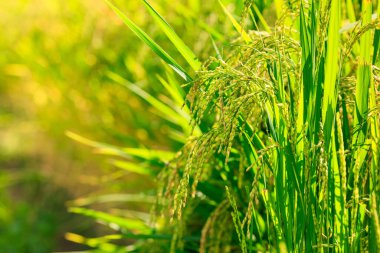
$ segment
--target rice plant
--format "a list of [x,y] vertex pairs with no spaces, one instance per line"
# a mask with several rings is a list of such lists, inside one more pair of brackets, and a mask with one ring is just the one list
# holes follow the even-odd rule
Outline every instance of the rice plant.
[[[379,202],[380,198],[379,129],[379,76],[380,4],[366,0],[360,1],[285,1],[277,0],[266,4],[275,8],[277,17],[273,25],[266,22],[265,9],[258,7],[259,1],[245,1],[242,10],[242,19],[238,20],[220,0],[218,4],[236,30],[238,36],[227,35],[228,42],[210,39],[215,49],[215,55],[201,63],[160,14],[147,1],[143,2],[165,35],[188,63],[187,69],[181,65],[109,1],[110,6],[131,30],[157,54],[182,80],[181,87],[174,77],[162,82],[173,100],[169,103],[160,101],[118,77],[114,77],[155,107],[161,116],[170,119],[176,126],[168,137],[175,137],[184,144],[181,149],[163,154],[158,151],[120,149],[82,139],[72,135],[76,139],[91,145],[105,153],[158,166],[158,199],[154,209],[155,222],[143,226],[91,210],[76,209],[72,211],[122,225],[128,230],[131,224],[142,234],[131,237],[139,240],[131,251],[142,251],[144,245],[159,245],[163,248],[144,248],[148,252],[198,252],[375,252],[380,250]],[[125,232],[119,236],[133,236]],[[174,74],[168,69],[169,76]]]

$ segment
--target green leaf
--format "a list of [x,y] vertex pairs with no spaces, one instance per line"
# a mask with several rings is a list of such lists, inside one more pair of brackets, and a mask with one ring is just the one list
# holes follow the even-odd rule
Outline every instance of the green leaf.
[[221,1],[222,0],[218,0],[219,3],[225,13],[230,20],[234,27],[237,31],[243,38],[246,43],[250,42],[251,40],[251,38],[249,36],[240,25],[232,15],[226,8]]
[[180,65],[163,49],[152,39],[141,29],[127,17],[113,4],[110,1],[106,0],[106,2],[122,20],[143,42],[147,45],[165,62],[178,74],[187,82],[191,82],[193,80]]
[[79,198],[68,202],[67,205],[75,207],[82,206],[90,205],[96,203],[122,202],[134,202],[143,203],[154,204],[156,200],[156,197],[143,194],[108,194],[106,195],[95,196],[89,197]]
[[111,163],[115,166],[126,171],[135,173],[143,175],[154,175],[157,173],[155,173],[151,170],[140,165],[136,163],[124,161],[122,160],[112,160]]
[[[143,99],[148,103],[154,108],[156,109],[156,114],[162,118],[171,122],[181,127],[185,133],[190,133],[190,128],[188,123],[190,120],[189,114],[179,108],[184,104],[184,99],[180,97],[181,95],[177,89],[175,89],[174,85],[164,82],[163,85],[173,97],[177,101],[176,106],[174,101],[173,104],[169,105],[164,103],[160,100],[156,98],[135,84],[130,82],[119,75],[113,72],[109,72],[108,76],[114,81],[128,89]],[[161,81],[164,81],[162,78]]]
[[330,141],[332,133],[335,115],[336,106],[337,98],[337,87],[336,82],[339,69],[339,61],[338,53],[340,49],[340,41],[339,30],[341,19],[340,15],[341,8],[339,0],[333,0],[331,6],[331,14],[329,24],[328,36],[327,45],[327,51],[325,69],[324,92],[323,99],[322,116],[324,127],[324,131],[325,141],[326,147],[330,147]]
[[168,38],[174,44],[177,49],[195,71],[199,70],[201,66],[200,62],[195,55],[175,32],[173,29],[157,11],[145,0],[144,1],[144,3],[148,10],[154,18]]
[[89,217],[94,218],[100,221],[107,223],[113,228],[115,228],[131,230],[138,232],[146,233],[150,231],[149,227],[142,221],[136,219],[132,219],[124,217],[115,216],[104,212],[92,210],[91,209],[76,207],[71,207],[73,208],[69,208],[69,212],[83,215]]
[[[66,233],[65,236],[66,240],[76,243],[86,245],[93,248],[96,248],[100,251],[92,251],[90,252],[113,253],[120,253],[131,252],[124,247],[118,246],[117,245],[110,242],[112,240],[119,240],[123,238],[121,235],[109,235],[101,237],[93,238],[87,238],[75,233]],[[85,252],[89,252],[91,251],[87,251]]]
[[145,161],[161,161],[165,163],[169,161],[174,157],[175,153],[169,151],[157,150],[141,148],[126,148],[118,147],[100,142],[96,142],[69,131],[65,134],[72,139],[81,143],[95,148],[95,152],[108,155],[112,155],[121,157],[126,158],[132,158],[139,159]]
[[253,2],[252,7],[255,13],[259,19],[265,30],[265,31],[270,32],[271,32],[271,30],[268,24],[258,8],[257,9],[256,3],[255,5]]

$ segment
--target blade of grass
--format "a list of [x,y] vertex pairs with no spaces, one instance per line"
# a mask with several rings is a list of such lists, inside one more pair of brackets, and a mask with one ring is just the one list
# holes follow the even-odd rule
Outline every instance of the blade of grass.
[[[164,103],[160,100],[156,98],[135,84],[130,82],[119,75],[117,73],[109,72],[108,76],[114,81],[121,85],[125,87],[143,99],[148,103],[154,108],[156,109],[156,113],[162,118],[182,127],[183,131],[190,133],[190,128],[188,123],[190,119],[190,116],[182,110],[177,107],[177,111],[174,106],[168,105]],[[175,89],[168,89],[169,93],[174,95],[174,98],[178,100],[180,94],[176,93]],[[171,88],[169,85],[167,88]],[[182,103],[179,107],[184,103]]]
[[339,67],[337,54],[340,50],[340,38],[339,34],[340,20],[340,1],[336,0],[333,0],[331,7],[331,15],[329,23],[329,27],[327,45],[327,51],[325,68],[324,92],[323,99],[322,116],[324,127],[325,144],[329,151],[330,145],[330,140],[332,132],[334,122],[336,106],[337,94],[336,84],[338,72]]
[[337,240],[341,241],[344,239],[341,227],[341,199],[339,173],[337,166],[334,129],[336,109],[337,99],[337,79],[339,68],[339,57],[338,57],[340,50],[340,38],[339,29],[341,22],[341,0],[333,0],[331,4],[327,44],[327,50],[325,66],[325,76],[324,81],[322,113],[323,129],[325,149],[327,154],[328,177],[327,190],[327,202],[330,207],[327,211],[326,227],[334,228],[331,241]]
[[146,233],[150,231],[149,227],[143,222],[139,220],[135,219],[132,219],[124,217],[115,216],[104,212],[92,210],[90,209],[78,207],[71,207],[73,208],[69,208],[69,212],[79,214],[97,219],[97,220],[110,224],[111,227],[119,227],[120,229],[124,229]]
[[121,19],[143,42],[147,45],[165,62],[178,74],[187,82],[191,82],[193,80],[192,79],[182,67],[163,49],[152,39],[142,30],[134,23],[128,18],[113,4],[109,1],[105,0],[106,2],[111,8]]
[[118,147],[100,142],[96,142],[69,131],[67,131],[66,134],[68,137],[78,142],[94,148],[95,148],[95,152],[102,154],[118,156],[124,158],[133,158],[141,160],[155,163],[159,161],[163,162],[164,164],[169,161],[174,157],[175,153],[167,151],[150,149],[138,148],[126,148]]
[[[367,132],[368,125],[367,122],[369,91],[371,80],[371,49],[372,51],[371,42],[371,31],[367,31],[360,40],[360,45],[359,66],[357,72],[357,80],[355,102],[354,120],[354,124],[355,132],[353,140],[355,144],[360,146],[364,144]],[[363,1],[363,21],[362,26],[366,25],[366,24],[371,22],[372,5],[373,4],[367,1]]]
[[149,1],[143,0],[144,3],[150,13],[154,18],[168,38],[174,44],[177,49],[190,65],[193,69],[195,71],[199,70],[201,66],[200,62],[195,55],[182,40],[175,32],[173,29],[165,20],[148,2]]
[[[379,190],[378,186],[380,182],[379,173],[378,171],[380,166],[379,162],[380,152],[380,137],[379,139],[380,130],[379,115],[375,112],[370,119],[370,131],[372,142],[371,141],[372,157],[371,168],[369,185],[370,201],[370,208],[371,215],[370,228],[369,243],[371,246],[370,251],[374,252],[378,252],[380,249],[380,227],[379,218],[380,210],[378,206],[379,194]],[[373,42],[374,49],[373,53],[372,64],[376,65],[380,41],[380,29],[376,29],[375,32]],[[376,110],[376,90],[373,80],[370,86],[369,100],[369,104],[370,110]],[[378,2],[377,14],[380,15],[380,2]]]
[[255,13],[259,19],[265,30],[266,31],[270,33],[271,31],[271,30],[268,24],[258,8],[257,9],[256,3],[255,5],[253,2],[252,7]]
[[126,171],[139,174],[142,175],[148,175],[153,176],[158,173],[156,173],[150,169],[144,167],[136,163],[124,161],[122,160],[112,160],[111,163],[113,165],[125,171]]
[[[359,180],[363,165],[367,155],[368,149],[368,142],[367,137],[368,123],[367,119],[368,113],[369,92],[371,80],[371,49],[372,51],[371,42],[371,31],[367,31],[362,36],[360,40],[359,63],[357,73],[356,94],[355,99],[354,122],[354,131],[353,140],[354,152],[353,156],[354,162],[354,167],[351,172],[351,180],[353,177],[353,191],[352,196],[353,206],[351,227],[354,234],[358,233],[364,225],[364,218],[361,212],[362,209],[359,200],[361,187],[359,187]],[[372,9],[372,5],[371,1],[363,1],[362,10],[362,26],[363,26],[371,22]],[[360,236],[355,236],[351,242],[352,251],[356,251],[360,250]]]
[[243,38],[246,43],[248,43],[252,40],[251,39],[249,36],[240,25],[232,15],[223,4],[221,1],[222,0],[218,0],[219,4],[222,8],[225,13],[230,20],[234,27],[237,31]]
[[154,204],[156,199],[154,196],[150,196],[141,194],[106,194],[108,195],[104,195],[89,197],[79,198],[72,201],[67,202],[67,205],[72,206],[74,207],[91,205],[91,204],[98,203],[121,202],[132,202],[145,203]]
[[[96,248],[102,252],[103,253],[115,253],[113,252],[123,253],[128,252],[125,248],[125,247],[118,246],[110,242],[111,240],[115,240],[122,239],[122,235],[117,235],[107,236],[95,238],[87,238],[78,234],[72,233],[66,233],[65,236],[66,240],[76,243],[89,246],[89,247]],[[89,252],[91,251],[83,251],[79,252],[75,252],[78,253],[82,253]]]

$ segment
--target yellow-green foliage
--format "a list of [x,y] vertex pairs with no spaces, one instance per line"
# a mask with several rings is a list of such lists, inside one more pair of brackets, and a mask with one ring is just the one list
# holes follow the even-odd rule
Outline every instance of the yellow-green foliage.
[[[208,58],[194,76],[112,4],[111,6],[129,28],[186,82],[181,90],[173,79],[166,84],[168,90],[177,91],[173,99],[183,96],[183,106],[191,115],[191,125],[195,131],[183,141],[183,146],[160,171],[158,213],[166,223],[170,216],[171,227],[164,229],[159,226],[149,237],[156,243],[169,246],[169,242],[158,242],[153,239],[161,233],[171,232],[170,252],[187,252],[191,250],[206,252],[327,252],[376,252],[380,241],[378,220],[379,208],[379,191],[377,184],[379,177],[379,134],[378,66],[379,33],[377,29],[380,23],[370,1],[356,2],[328,1],[274,1],[278,20],[270,25],[265,20],[265,4],[261,1],[261,10],[251,0],[244,3],[241,23],[219,0],[219,5],[240,36],[223,47],[223,52],[217,46],[222,42],[211,40],[217,56]],[[199,69],[186,46],[152,6],[147,5],[163,32],[194,70]],[[139,95],[150,102],[163,116],[171,112],[146,94]],[[222,242],[222,236],[229,239]]]
[[[95,152],[113,156],[112,164],[122,171],[139,175],[141,182],[157,181],[145,195],[127,194],[90,197],[71,202],[71,212],[96,219],[118,232],[95,238],[88,238],[72,233],[67,234],[67,239],[106,252],[376,252],[380,250],[379,125],[379,46],[380,4],[368,0],[358,1],[323,0],[319,1],[202,1],[195,0],[172,2],[143,0],[127,4],[109,1],[96,5],[99,9],[92,10],[88,1],[79,6],[91,13],[90,20],[97,20],[102,13],[101,21],[84,40],[79,25],[70,37],[65,36],[64,27],[55,28],[50,38],[63,44],[38,39],[44,26],[32,26],[37,35],[24,37],[46,54],[37,57],[31,48],[15,43],[17,50],[30,62],[4,67],[11,74],[23,69],[35,74],[33,89],[43,90],[35,99],[43,108],[51,101],[66,101],[53,110],[71,105],[70,112],[78,111],[78,120],[87,115],[90,124],[82,125],[83,129],[90,129],[101,120],[112,133],[127,131],[136,137],[123,142],[119,139],[112,139],[129,147],[120,147],[90,140],[68,131],[67,136],[94,148]],[[131,206],[126,210],[93,210],[87,205],[115,201],[140,202],[148,206]],[[75,24],[76,19],[84,21],[86,16],[76,15],[51,3],[50,8]],[[73,91],[66,83],[79,83]],[[50,88],[48,93],[42,84],[44,79]],[[154,205],[151,201],[153,194],[159,195]],[[92,96],[87,96],[85,87],[90,87]],[[102,128],[96,126],[96,132],[102,137]],[[147,210],[150,206],[153,214],[150,221]],[[144,43],[139,44],[134,41],[137,37]],[[125,93],[119,92],[122,86],[126,87]],[[121,30],[123,22],[129,29]],[[46,74],[45,69],[56,70]],[[150,145],[149,149],[138,144]],[[49,50],[56,45],[58,50]]]
[[[161,175],[169,183],[162,187],[162,196],[170,197],[168,208],[178,224],[172,242],[172,250],[189,248],[191,243],[181,239],[191,232],[194,208],[200,213],[210,209],[220,210],[221,206],[216,203],[230,202],[231,208],[230,223],[234,224],[237,237],[230,242],[239,245],[242,252],[273,250],[295,252],[323,252],[329,249],[338,252],[376,251],[380,239],[377,221],[379,192],[375,185],[379,178],[378,157],[379,105],[375,95],[379,93],[375,74],[378,37],[374,32],[380,21],[372,12],[372,3],[364,1],[354,14],[361,18],[355,23],[344,24],[343,20],[350,20],[339,1],[312,1],[280,5],[284,9],[276,24],[265,32],[255,30],[246,32],[230,13],[223,9],[241,37],[230,45],[231,50],[226,50],[216,58],[211,57],[197,73],[186,97],[192,116],[193,125],[200,128],[201,134],[192,136]],[[214,216],[210,215],[206,220],[199,247],[204,251],[231,251],[220,244],[219,250],[212,245],[214,240],[221,240],[209,231]],[[244,10],[249,12],[256,9],[248,3]],[[265,221],[264,229],[259,224],[261,219]],[[226,194],[222,186],[228,187]]]

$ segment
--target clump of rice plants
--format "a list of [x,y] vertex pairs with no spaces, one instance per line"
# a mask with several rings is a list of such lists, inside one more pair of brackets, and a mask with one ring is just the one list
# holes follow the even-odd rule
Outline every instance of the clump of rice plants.
[[[208,128],[195,140],[191,140],[181,154],[174,189],[167,187],[162,190],[172,196],[172,213],[182,220],[181,214],[191,200],[190,196],[196,196],[199,182],[211,184],[224,196],[222,201],[215,203],[214,209],[219,210],[229,201],[230,222],[234,224],[241,251],[246,252],[275,249],[279,251],[300,252],[350,252],[377,251],[380,242],[378,217],[379,143],[379,89],[377,77],[378,29],[380,20],[372,12],[372,2],[363,1],[360,12],[356,13],[361,19],[352,26],[348,25],[342,27],[343,11],[340,1],[312,1],[295,3],[286,9],[270,32],[242,32],[242,38],[232,44],[229,54],[210,59],[198,73],[187,97],[195,125],[207,120]],[[201,248],[207,252],[207,245],[211,245],[209,250],[217,252],[213,241],[222,239],[214,236],[209,224],[215,217],[210,215],[202,232]],[[200,188],[204,198],[213,198]]]
[[[111,4],[112,7],[130,28],[162,58],[185,82],[182,88],[166,82],[168,90],[181,103],[193,130],[183,143],[183,147],[162,168],[158,176],[160,187],[158,191],[157,218],[162,217],[166,226],[172,226],[170,240],[160,242],[169,245],[172,252],[377,252],[380,248],[380,194],[379,133],[380,129],[379,70],[380,4],[365,1],[273,1],[278,17],[273,27],[265,23],[265,16],[254,1],[245,1],[242,22],[238,22],[219,1],[222,8],[240,36],[231,40],[221,51],[213,40],[216,54],[201,65],[194,55],[162,17],[148,3],[144,1],[166,35],[197,74],[191,75],[146,34]],[[164,113],[164,105],[156,103],[157,109]],[[153,226],[151,233],[160,235],[160,230]]]

